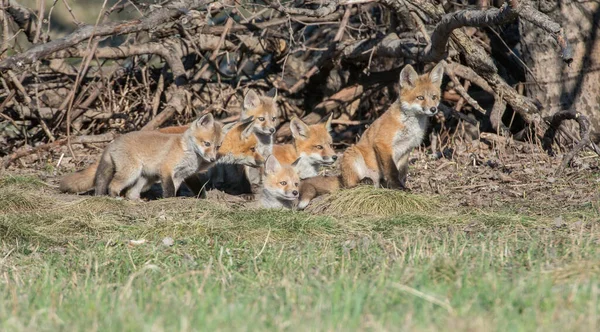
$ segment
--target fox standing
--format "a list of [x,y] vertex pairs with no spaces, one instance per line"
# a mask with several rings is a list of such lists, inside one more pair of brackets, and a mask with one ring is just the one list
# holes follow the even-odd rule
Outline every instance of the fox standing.
[[421,144],[427,127],[428,118],[437,113],[440,99],[442,78],[444,69],[441,63],[435,66],[430,73],[419,76],[411,65],[406,65],[400,73],[400,95],[397,101],[365,131],[358,143],[352,146],[345,151],[340,163],[341,171],[341,177],[317,177],[302,181],[300,193],[300,201],[298,207],[303,208],[316,196],[334,191],[341,187],[352,188],[365,179],[370,179],[376,187],[383,185],[390,188],[398,188],[405,187],[409,156],[412,149]]
[[129,133],[119,137],[108,146],[103,153],[97,168],[95,179],[95,195],[109,194],[117,197],[123,190],[127,191],[127,198],[134,200],[140,199],[140,193],[157,181],[161,182],[164,197],[170,197],[175,196],[177,189],[186,178],[198,171],[206,169],[214,164],[217,159],[217,147],[221,144],[222,127],[220,123],[216,122],[211,114],[207,114],[192,123],[188,129],[181,135],[173,135],[150,131],[141,131]]

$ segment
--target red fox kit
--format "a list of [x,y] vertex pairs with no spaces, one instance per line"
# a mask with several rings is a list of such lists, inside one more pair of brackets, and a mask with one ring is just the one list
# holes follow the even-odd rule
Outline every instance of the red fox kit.
[[341,171],[344,187],[354,187],[363,179],[370,178],[377,187],[383,179],[385,186],[393,188],[404,187],[408,168],[408,160],[411,150],[422,143],[429,117],[437,113],[440,99],[442,78],[444,69],[441,63],[434,67],[430,73],[419,76],[411,65],[406,65],[400,73],[400,95],[397,101],[365,131],[359,142],[346,150],[341,161]]
[[[245,96],[241,115],[241,119],[245,119],[250,117],[254,118],[253,130],[258,140],[258,151],[262,156],[266,157],[272,153],[273,143],[273,137],[276,130],[278,115],[277,105],[275,99],[270,97],[260,96],[251,89]],[[213,186],[231,193],[256,193],[256,190],[261,186],[263,179],[263,170],[260,168],[236,165],[219,165],[209,171],[209,175]]]
[[298,188],[300,180],[298,175],[293,166],[289,165],[281,165],[274,155],[270,155],[266,160],[264,168],[265,177],[263,185],[263,191],[261,199],[261,205],[265,208],[293,208],[298,197],[299,193]]
[[309,178],[318,175],[319,166],[324,165],[332,165],[338,157],[332,147],[332,138],[330,133],[332,116],[330,115],[325,122],[312,125],[306,125],[300,118],[293,118],[290,123],[290,127],[294,140],[293,144],[277,145],[273,145],[273,155],[283,164],[289,165],[295,161],[298,161],[295,167],[301,179]]
[[[218,149],[216,158],[218,163],[237,163],[256,167],[264,164],[264,158],[257,152],[258,148],[258,141],[253,132],[253,120],[250,118],[243,121],[227,125],[222,127],[220,139],[213,149]],[[100,160],[83,170],[67,175],[61,180],[60,187],[60,191],[75,193],[88,191],[94,189],[95,179]],[[177,127],[168,127],[171,134],[167,134],[154,131],[144,132],[135,132],[130,134],[142,133],[143,138],[141,142],[135,144],[142,145],[148,149],[149,142],[145,140],[146,135],[159,134],[162,136],[175,137],[179,137],[189,130],[188,126],[181,126]],[[202,187],[203,183],[195,183],[193,175],[187,179],[190,180],[190,185],[197,185],[198,190]],[[221,124],[215,121],[216,125],[221,128]]]
[[214,164],[217,159],[217,149],[221,141],[222,127],[220,123],[216,122],[211,114],[207,114],[192,123],[188,129],[181,135],[172,135],[151,131],[143,131],[133,132],[120,136],[107,147],[102,155],[96,172],[95,183],[95,195],[103,195],[108,193],[112,196],[118,196],[123,190],[127,191],[126,197],[133,200],[139,200],[141,192],[157,181],[161,181],[163,192],[163,197],[174,197],[177,190],[185,178],[200,170],[206,169]]
[[384,180],[386,186],[396,188],[405,186],[408,164],[408,158],[412,149],[420,145],[426,130],[427,118],[436,114],[441,92],[441,83],[443,75],[443,65],[437,64],[430,73],[419,76],[411,65],[406,65],[400,73],[400,97],[390,108],[367,129],[357,144],[353,145],[344,152],[340,165],[341,173],[339,177],[334,176],[326,177],[320,176],[302,180],[300,187],[300,197],[298,208],[303,210],[313,198],[323,194],[330,193],[342,187],[352,188],[363,180],[370,179],[377,187]]

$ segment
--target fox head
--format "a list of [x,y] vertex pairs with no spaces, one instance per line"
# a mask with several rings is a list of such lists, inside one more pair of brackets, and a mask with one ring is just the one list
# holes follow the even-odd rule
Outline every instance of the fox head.
[[217,158],[217,153],[222,137],[222,125],[213,118],[212,114],[208,113],[195,120],[184,133],[184,137],[189,141],[194,149],[194,152],[203,159],[208,162],[215,162]]
[[221,163],[240,164],[252,167],[259,167],[264,163],[264,159],[258,150],[258,140],[254,133],[253,125],[254,119],[251,117],[232,124],[227,125],[224,127],[225,135],[218,151],[219,162]]
[[245,97],[242,110],[241,119],[245,119],[250,117],[254,118],[253,128],[257,134],[270,136],[274,134],[276,130],[278,113],[275,98],[263,97],[259,96],[255,91],[249,90]]
[[292,201],[299,197],[299,191],[298,191],[300,179],[297,173],[294,169],[294,164],[290,165],[282,166],[274,155],[270,155],[265,162],[264,172],[265,176],[264,181],[264,190],[267,191],[278,199]]
[[311,165],[328,165],[333,164],[338,157],[332,147],[332,138],[330,134],[332,114],[326,120],[326,121],[312,125],[306,125],[300,118],[293,118],[290,123],[290,127],[294,141],[294,145],[299,156],[303,157],[308,159]]
[[438,63],[430,72],[419,76],[411,65],[406,65],[402,70],[400,74],[400,92],[401,108],[403,112],[416,115],[421,115],[432,116],[437,113],[440,100],[441,90],[441,86],[444,70],[442,63]]

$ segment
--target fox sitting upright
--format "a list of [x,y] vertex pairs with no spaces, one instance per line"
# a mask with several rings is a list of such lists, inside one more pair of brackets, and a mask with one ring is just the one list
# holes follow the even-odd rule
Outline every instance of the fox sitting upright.
[[308,179],[302,181],[300,187],[300,197],[298,208],[304,209],[313,198],[323,194],[330,193],[342,187],[350,188],[355,186],[363,180],[370,179],[377,188],[383,179],[385,187],[394,188],[405,187],[409,156],[412,149],[421,144],[427,127],[428,117],[437,114],[441,91],[441,84],[443,76],[443,67],[441,63],[434,67],[430,73],[419,76],[412,66],[406,65],[400,73],[400,95],[397,101],[365,131],[358,143],[345,150],[340,163],[341,177],[316,177]]
[[332,115],[330,115],[326,121],[312,125],[308,125],[298,118],[293,118],[290,122],[290,128],[294,140],[292,144],[273,145],[273,154],[281,164],[289,165],[296,161],[295,168],[301,179],[313,177],[318,175],[318,170],[321,165],[332,165],[338,157],[332,147],[331,126]]
[[341,161],[341,172],[344,186],[349,188],[355,186],[365,178],[370,178],[377,187],[383,179],[385,187],[394,188],[405,187],[409,156],[411,150],[421,144],[428,124],[428,119],[437,113],[440,100],[441,86],[444,70],[443,65],[439,62],[430,73],[419,76],[411,65],[405,65],[400,74],[400,95],[398,100],[364,132],[359,142],[346,150]]
[[163,189],[163,197],[170,197],[175,196],[177,190],[185,178],[201,170],[207,169],[217,161],[217,148],[221,144],[222,125],[215,120],[211,114],[207,114],[193,122],[187,130],[181,135],[175,135],[165,134],[153,131],[143,131],[133,132],[120,136],[107,147],[101,157],[96,172],[95,181],[95,195],[104,195],[108,193],[112,196],[118,196],[123,190],[127,191],[127,199],[138,200],[141,192],[148,189],[153,183],[160,181]]

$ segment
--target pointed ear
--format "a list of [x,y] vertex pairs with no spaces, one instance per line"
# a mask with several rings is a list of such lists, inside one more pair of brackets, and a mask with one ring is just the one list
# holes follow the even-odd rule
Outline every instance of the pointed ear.
[[193,126],[196,130],[202,127],[205,128],[211,128],[214,124],[214,118],[211,113],[207,113],[198,119],[193,122]]
[[400,87],[403,88],[414,87],[418,78],[418,74],[410,64],[407,64],[402,70],[400,74]]
[[241,134],[241,136],[243,139],[247,139],[249,136],[253,134],[253,125],[252,127],[253,121],[249,121],[241,124],[242,127],[244,128]]
[[435,66],[429,74],[429,77],[432,83],[437,83],[438,85],[441,84],[444,73],[444,69],[443,62],[440,62]]
[[301,157],[300,157],[296,159],[291,165],[294,169],[296,166],[297,166],[301,159]]
[[281,170],[281,165],[277,159],[274,155],[269,155],[266,160],[265,165],[265,174],[271,174],[276,173]]
[[236,122],[232,122],[227,124],[226,124],[222,126],[222,130],[223,134],[225,134],[231,130],[237,123]]
[[326,129],[329,133],[332,129],[331,124],[332,123],[333,113],[332,113],[326,118],[325,118],[326,120],[324,121]]
[[290,129],[292,133],[292,135],[295,139],[300,138],[307,138],[309,131],[309,129],[307,125],[300,119],[296,117],[294,117],[290,122]]
[[271,97],[272,97],[274,101],[277,97],[277,89],[273,87],[274,88],[272,88],[264,94],[266,95],[264,96]]
[[252,109],[259,107],[261,102],[259,97],[257,93],[253,90],[249,90],[244,99],[243,110],[243,112]]

